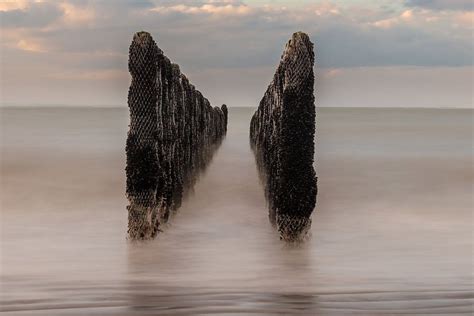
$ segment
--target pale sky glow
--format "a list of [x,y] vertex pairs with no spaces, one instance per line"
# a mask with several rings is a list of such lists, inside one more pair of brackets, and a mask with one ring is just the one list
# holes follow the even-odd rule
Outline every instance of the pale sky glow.
[[231,106],[256,106],[271,79],[284,45],[293,32],[301,30],[309,34],[316,46],[317,100],[319,106],[473,107],[473,6],[471,0],[355,0],[349,1],[273,0],[214,0],[92,1],[82,0],[60,1],[17,1],[1,0],[0,5],[1,38],[0,43],[1,64],[0,81],[1,105],[50,105],[125,106],[130,78],[127,69],[128,48],[134,32],[144,30],[151,32],[160,47],[172,61],[178,63],[194,85],[215,105],[225,103]]

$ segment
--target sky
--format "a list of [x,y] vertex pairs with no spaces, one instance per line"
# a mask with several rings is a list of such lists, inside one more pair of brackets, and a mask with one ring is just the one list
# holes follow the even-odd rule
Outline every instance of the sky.
[[319,107],[355,106],[370,107],[473,107],[473,0],[353,0],[349,1],[287,0],[151,0],[147,1],[115,0],[18,1],[0,0],[0,106],[64,105],[69,106],[126,106],[130,76],[127,69],[129,45],[135,32],[143,30],[150,32],[159,46],[213,105],[256,107],[272,78],[285,44],[295,31],[305,31],[315,44],[316,102]]

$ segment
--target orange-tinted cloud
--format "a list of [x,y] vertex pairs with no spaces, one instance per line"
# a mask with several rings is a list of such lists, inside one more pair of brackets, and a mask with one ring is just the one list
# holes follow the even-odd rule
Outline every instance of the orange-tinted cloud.
[[0,11],[4,11],[4,12],[8,11],[17,10],[22,10],[28,7],[28,1],[26,0],[3,0],[1,1],[0,2]]
[[151,11],[163,13],[171,13],[196,14],[201,14],[224,15],[245,15],[250,13],[251,9],[249,6],[241,4],[237,5],[232,4],[220,5],[215,5],[211,3],[209,4],[204,4],[199,6],[185,5],[184,4],[169,6],[158,6],[149,10]]
[[63,12],[62,23],[66,25],[84,25],[91,24],[96,19],[96,14],[93,8],[89,6],[83,6],[85,7],[75,5],[67,2],[64,2],[59,5]]
[[38,53],[41,52],[46,52],[46,48],[41,45],[33,40],[22,39],[18,41],[15,46],[19,49],[25,51]]

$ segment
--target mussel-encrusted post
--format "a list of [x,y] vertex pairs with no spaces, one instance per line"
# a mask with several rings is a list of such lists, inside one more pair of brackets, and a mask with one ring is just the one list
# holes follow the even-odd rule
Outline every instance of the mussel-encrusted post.
[[305,33],[297,32],[292,37],[287,44],[273,79],[251,120],[250,129],[250,141],[265,188],[265,192],[269,207],[269,215],[271,222],[277,226],[282,239],[290,241],[297,241],[305,237],[311,225],[311,214],[316,204],[317,186],[317,178],[313,167],[315,123],[314,74],[313,70],[314,60],[313,44]]
[[206,167],[226,133],[227,111],[225,104],[220,108],[211,106],[208,100],[201,95],[181,72],[178,65],[172,63],[157,46],[150,34],[146,32],[139,32],[134,35],[129,52],[129,69],[132,79],[129,91],[128,102],[130,113],[130,123],[126,146],[127,162],[126,170],[127,182],[126,194],[129,200],[128,211],[128,234],[131,239],[150,239],[158,233],[160,224],[167,221],[171,212],[180,206],[184,195],[194,184],[200,172]]

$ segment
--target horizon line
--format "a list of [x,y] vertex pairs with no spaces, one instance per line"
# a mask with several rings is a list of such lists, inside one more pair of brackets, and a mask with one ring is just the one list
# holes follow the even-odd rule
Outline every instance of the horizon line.
[[[6,105],[0,104],[0,108],[9,109],[15,108],[20,109],[48,108],[64,108],[79,109],[77,108],[86,109],[126,109],[129,107],[126,105],[64,105],[58,104],[42,105],[20,104],[8,104]],[[471,105],[471,107],[445,106],[441,106],[437,107],[433,106],[317,106],[316,109],[321,108],[329,109],[332,108],[339,108],[337,109],[345,108],[352,109],[350,108],[369,109],[445,109],[474,110],[474,105]],[[230,108],[234,108],[257,109],[259,105],[253,106],[232,106],[226,105]]]

